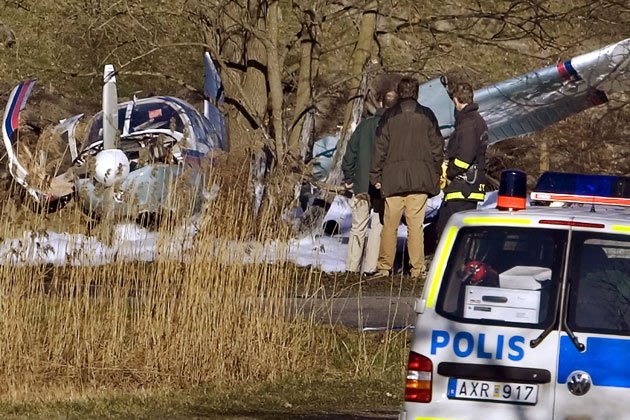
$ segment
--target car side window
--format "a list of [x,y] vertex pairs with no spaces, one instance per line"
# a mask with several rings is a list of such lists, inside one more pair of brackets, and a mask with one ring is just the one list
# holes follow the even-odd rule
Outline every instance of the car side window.
[[438,299],[437,312],[446,317],[467,322],[508,325],[517,324],[548,325],[553,315],[553,305],[558,288],[563,255],[562,251],[566,242],[566,231],[532,228],[483,227],[471,227],[461,229],[448,262]]
[[574,234],[570,265],[572,269],[568,315],[569,326],[577,331],[607,334],[630,335],[630,237],[626,235],[600,234],[594,234],[580,232]]

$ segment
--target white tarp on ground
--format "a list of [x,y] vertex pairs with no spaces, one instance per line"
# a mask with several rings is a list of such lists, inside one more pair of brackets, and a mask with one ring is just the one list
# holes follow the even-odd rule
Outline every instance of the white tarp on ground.
[[[107,243],[93,236],[60,232],[24,232],[21,237],[0,241],[0,264],[22,265],[29,264],[82,265],[94,265],[110,263],[114,261],[154,261],[159,252],[161,258],[170,254],[174,258],[181,258],[193,249],[194,244],[193,240],[197,230],[193,221],[186,229],[182,229],[176,233],[177,237],[163,238],[159,233],[145,229],[135,224],[120,224],[114,227],[111,238]],[[257,250],[252,254],[252,262],[258,258],[270,261],[285,259],[302,266],[310,265],[327,272],[344,271],[348,239],[351,222],[351,212],[348,199],[337,195],[324,220],[335,220],[339,226],[339,233],[329,236],[320,232],[306,235],[287,244],[279,244],[272,242],[265,244],[249,244],[235,243],[231,245],[235,250],[244,246]],[[440,202],[439,196],[428,202],[428,215],[436,212]],[[402,239],[406,237],[406,227],[401,225],[398,236]]]

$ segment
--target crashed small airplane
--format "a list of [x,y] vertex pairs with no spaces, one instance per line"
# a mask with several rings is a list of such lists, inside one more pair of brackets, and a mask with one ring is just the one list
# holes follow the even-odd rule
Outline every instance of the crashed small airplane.
[[[607,102],[609,93],[626,91],[630,89],[630,37],[589,53],[485,87],[474,92],[475,101],[479,106],[479,111],[488,124],[490,144],[531,133],[552,125],[570,116],[590,108]],[[448,92],[448,81],[443,77],[430,80],[420,86],[418,102],[434,111],[444,138],[448,138],[454,128],[455,110]],[[325,179],[331,168],[338,137],[326,136],[316,142],[314,146],[314,165],[321,180]]]
[[[75,196],[79,198],[84,209],[97,217],[110,212],[132,217],[158,213],[173,207],[169,200],[181,194],[170,194],[177,182],[183,182],[193,191],[192,209],[198,209],[206,195],[201,162],[215,151],[228,149],[225,119],[218,107],[224,101],[221,81],[210,56],[205,53],[205,103],[203,115],[186,102],[174,97],[158,96],[117,104],[115,70],[107,65],[104,73],[103,110],[89,121],[85,140],[79,146],[77,128],[84,114],[65,119],[53,130],[64,142],[65,152],[53,176],[39,176],[23,163],[34,160],[39,167],[47,166],[46,152],[30,156],[17,153],[17,132],[20,112],[25,106],[35,80],[23,82],[14,89],[5,110],[2,129],[11,174],[42,209],[56,209]],[[630,83],[630,38],[594,51],[475,91],[475,100],[479,105],[479,110],[488,123],[490,143],[530,133],[549,126],[584,110],[608,101],[607,93],[627,90]],[[445,78],[437,78],[420,85],[418,102],[434,110],[443,135],[446,139],[453,130],[455,114]],[[338,137],[328,135],[314,143],[312,167],[317,178],[324,180],[331,169]]]
[[2,128],[3,140],[7,153],[11,175],[35,201],[40,208],[49,211],[59,209],[73,197],[78,197],[85,212],[98,218],[106,214],[136,218],[144,216],[152,217],[172,209],[174,196],[181,198],[181,194],[171,194],[174,188],[181,188],[182,182],[191,193],[190,210],[197,211],[206,196],[203,162],[216,151],[228,149],[226,122],[219,108],[224,99],[220,77],[209,54],[205,53],[204,111],[203,115],[188,103],[175,97],[157,96],[118,103],[114,66],[105,65],[103,85],[103,110],[88,120],[85,138],[79,145],[78,125],[85,114],[77,115],[63,120],[51,132],[62,141],[63,152],[56,165],[54,175],[34,173],[32,161],[30,167],[24,164],[33,159],[40,168],[50,164],[47,150],[38,150],[35,157],[17,153],[19,116],[33,88],[35,80],[24,81],[12,90],[4,115]]

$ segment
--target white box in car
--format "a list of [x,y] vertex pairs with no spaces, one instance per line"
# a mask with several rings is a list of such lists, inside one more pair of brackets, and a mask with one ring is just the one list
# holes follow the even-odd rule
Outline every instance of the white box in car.
[[503,288],[537,290],[541,289],[541,283],[550,280],[552,276],[552,272],[551,268],[532,266],[516,266],[499,274],[500,287]]
[[466,285],[465,289],[464,310],[464,318],[480,319],[503,320],[507,322],[538,323],[538,317],[540,306],[540,291],[536,290],[508,289],[490,287]]

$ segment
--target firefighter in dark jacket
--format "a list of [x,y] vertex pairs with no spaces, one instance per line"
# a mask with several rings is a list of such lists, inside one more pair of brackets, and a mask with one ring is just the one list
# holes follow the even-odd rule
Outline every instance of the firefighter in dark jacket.
[[439,213],[437,231],[440,236],[450,216],[457,212],[473,209],[477,207],[478,202],[483,201],[485,196],[485,159],[488,140],[488,131],[487,124],[478,112],[478,106],[474,101],[472,87],[466,83],[460,83],[455,86],[451,94],[457,112],[455,120],[455,130],[448,143],[446,154],[448,161],[446,169],[446,186],[444,190],[444,198]]

